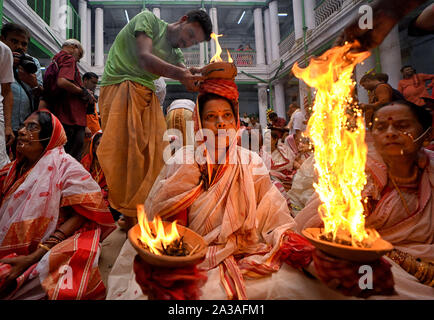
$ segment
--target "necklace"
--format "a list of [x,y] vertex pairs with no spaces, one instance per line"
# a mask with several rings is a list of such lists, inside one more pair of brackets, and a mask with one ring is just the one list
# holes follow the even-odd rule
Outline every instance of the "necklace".
[[414,173],[411,177],[407,178],[400,178],[396,177],[389,173],[388,174],[391,181],[398,194],[403,205],[409,217],[411,213],[408,207],[407,203],[402,194],[400,188],[399,190],[398,184],[404,185],[405,184],[409,184],[416,181],[418,177],[418,169],[416,165],[414,168]]
[[414,168],[412,175],[410,177],[406,178],[397,177],[393,175],[389,172],[388,173],[389,176],[392,180],[393,181],[399,185],[403,185],[410,184],[416,181],[418,177],[418,170],[417,166],[412,167]]

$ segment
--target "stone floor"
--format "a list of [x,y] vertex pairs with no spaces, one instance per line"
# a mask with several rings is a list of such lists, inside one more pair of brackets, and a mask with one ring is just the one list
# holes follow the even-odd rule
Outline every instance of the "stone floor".
[[99,266],[101,274],[102,280],[107,287],[107,282],[108,276],[115,262],[126,239],[126,232],[117,227],[117,229],[112,232],[102,243],[102,248],[99,262]]

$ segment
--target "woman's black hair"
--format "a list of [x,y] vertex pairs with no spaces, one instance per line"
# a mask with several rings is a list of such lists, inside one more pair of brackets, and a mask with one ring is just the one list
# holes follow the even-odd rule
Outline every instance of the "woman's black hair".
[[234,106],[232,101],[225,97],[212,93],[205,93],[207,94],[203,94],[199,95],[198,102],[200,117],[202,117],[203,109],[205,105],[208,101],[222,99],[227,101],[231,106],[231,108],[235,118],[237,118],[237,116],[234,110]]
[[53,128],[52,121],[52,117],[50,113],[42,111],[36,111],[38,112],[34,112],[38,115],[38,121],[41,128],[40,132],[39,133],[39,139],[47,139],[40,142],[44,148],[45,149],[48,145],[48,144],[50,140],[45,138],[50,138],[52,136]]
[[432,125],[432,116],[430,112],[423,107],[415,105],[415,104],[406,100],[397,100],[390,103],[384,105],[379,108],[374,112],[374,117],[378,110],[379,110],[389,105],[403,105],[407,106],[417,119],[420,124],[421,124],[423,131],[424,131],[431,127]]

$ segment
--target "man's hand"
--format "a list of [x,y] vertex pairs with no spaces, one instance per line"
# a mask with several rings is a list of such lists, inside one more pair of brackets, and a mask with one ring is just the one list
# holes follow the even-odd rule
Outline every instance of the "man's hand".
[[350,43],[357,40],[361,46],[352,48],[355,51],[366,51],[377,47],[382,43],[384,39],[397,23],[409,13],[428,0],[414,0],[410,1],[406,0],[396,0],[392,1],[388,0],[375,0],[370,5],[373,9],[373,24],[372,28],[361,29],[359,26],[359,22],[360,16],[357,17],[353,23],[346,27],[342,34],[335,40],[333,46],[342,46],[347,41]]
[[15,139],[15,137],[12,128],[8,126],[6,126],[5,129],[5,135],[6,147],[7,147],[11,146]]
[[197,92],[199,89],[200,81],[204,79],[203,77],[198,75],[194,75],[187,69],[185,69],[185,71],[180,80],[181,83],[185,86],[188,91],[193,92]]
[[93,96],[93,92],[91,90],[84,88],[82,88],[82,93],[81,95],[83,100],[89,102],[87,103],[93,104],[97,102],[96,98]]
[[21,53],[19,52],[14,52],[12,53],[13,55],[13,67],[15,68],[19,65]]
[[202,74],[202,68],[191,67],[187,69],[191,72],[190,73],[194,75],[195,74]]
[[39,86],[39,84],[36,77],[36,74],[27,73],[22,66],[18,66],[18,76],[20,80],[27,84],[30,88],[34,88]]

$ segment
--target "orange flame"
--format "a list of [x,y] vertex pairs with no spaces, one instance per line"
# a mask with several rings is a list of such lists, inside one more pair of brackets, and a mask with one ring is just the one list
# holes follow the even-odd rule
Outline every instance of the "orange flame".
[[216,45],[216,54],[211,58],[210,62],[220,62],[224,61],[222,60],[220,54],[221,56],[222,51],[221,47],[219,43],[218,38],[219,37],[224,36],[222,35],[216,35],[213,31],[210,36],[215,41]]
[[[348,232],[351,236],[353,246],[356,246],[369,237],[365,229],[364,209],[362,202],[361,192],[366,183],[365,168],[367,149],[365,142],[365,133],[364,120],[360,110],[352,98],[353,89],[355,84],[352,78],[354,67],[369,56],[370,52],[353,53],[349,50],[359,44],[346,44],[344,46],[332,48],[326,52],[319,58],[311,59],[309,66],[303,70],[296,63],[292,69],[296,77],[304,80],[309,86],[317,89],[312,115],[308,123],[307,132],[314,146],[315,167],[318,173],[318,183],[313,185],[322,203],[319,208],[319,213],[324,224],[325,234],[332,234],[334,241],[339,231]],[[352,123],[352,129],[347,125]]]
[[229,63],[233,63],[233,59],[232,59],[228,49],[226,49],[228,57],[228,61]]
[[[223,36],[224,35],[216,35],[215,33],[211,33],[211,38],[215,41],[216,45],[216,54],[211,58],[210,63],[217,62],[223,62],[222,58],[221,57],[222,49],[217,38]],[[228,62],[230,63],[234,62],[233,61],[227,49],[228,57]]]
[[176,240],[180,238],[176,225],[176,221],[171,224],[171,231],[166,234],[161,218],[157,215],[150,224],[148,221],[144,209],[144,205],[137,205],[137,217],[141,232],[139,238],[142,243],[146,244],[151,252],[157,255],[162,255],[161,252],[163,250],[162,246],[167,247],[171,243]]

